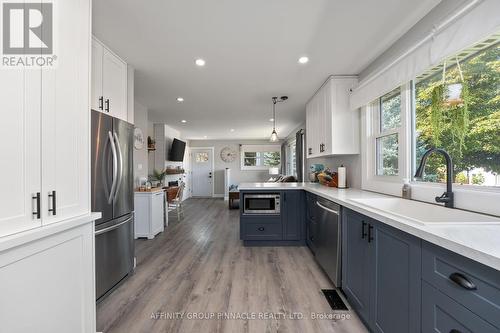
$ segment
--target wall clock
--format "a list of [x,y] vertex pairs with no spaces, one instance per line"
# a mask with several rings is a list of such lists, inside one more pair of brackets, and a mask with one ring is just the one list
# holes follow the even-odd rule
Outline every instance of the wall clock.
[[144,145],[144,138],[143,133],[141,129],[136,127],[134,130],[134,148],[138,150],[142,149]]
[[230,163],[232,162],[236,159],[237,153],[233,148],[229,147],[224,147],[221,151],[220,156],[223,162]]

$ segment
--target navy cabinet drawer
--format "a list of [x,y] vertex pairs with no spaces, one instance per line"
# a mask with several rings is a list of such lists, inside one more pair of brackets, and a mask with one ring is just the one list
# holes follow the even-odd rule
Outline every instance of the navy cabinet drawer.
[[[423,241],[422,256],[422,275],[423,279],[445,294],[452,298],[465,307],[500,329],[500,272],[469,259],[461,256],[429,243]],[[466,285],[469,281],[473,285]]]
[[422,284],[422,332],[429,333],[427,332],[446,333],[450,332],[459,333],[498,333],[499,330],[449,297],[439,291],[424,281]]
[[243,240],[282,240],[282,224],[262,223],[245,223],[243,226],[244,230],[243,231]]

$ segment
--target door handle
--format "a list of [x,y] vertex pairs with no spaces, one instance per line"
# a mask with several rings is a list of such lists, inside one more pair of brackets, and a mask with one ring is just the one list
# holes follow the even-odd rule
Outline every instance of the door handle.
[[365,228],[366,228],[367,223],[364,221],[362,221],[362,233],[361,238],[364,239],[367,235]]
[[125,224],[131,221],[132,219],[132,217],[131,217],[126,220],[117,224],[97,231],[95,231],[95,236],[105,233],[112,230],[116,229]]
[[111,148],[113,156],[113,181],[112,185],[108,199],[108,204],[111,204],[113,200],[114,193],[116,188],[117,176],[117,154],[113,136],[111,132],[109,130],[108,134],[108,138],[111,144]]
[[118,165],[117,170],[118,176],[115,192],[113,195],[113,200],[115,199],[121,185],[123,177],[123,157],[120,144],[119,139],[116,132],[114,132],[113,135],[115,140],[118,157]]
[[452,273],[449,277],[449,279],[461,287],[467,290],[477,290],[477,288],[474,283],[470,281],[467,277],[460,273],[456,272]]
[[48,197],[49,197],[49,201],[52,201],[52,208],[49,208],[48,211],[50,214],[51,212],[54,217],[56,214],[56,191],[54,190],[51,192],[49,192]]
[[104,102],[103,96],[102,95],[99,99],[99,109],[102,110],[103,110],[103,106]]
[[108,112],[110,111],[110,100],[108,99],[106,99],[105,106],[106,104],[105,111]]
[[326,207],[317,201],[316,200],[316,205],[323,209],[332,213],[338,216],[339,214],[339,212],[334,210],[327,207]]
[[36,209],[32,214],[36,219],[40,219],[41,215],[40,210],[40,192],[37,192],[35,196],[34,194],[32,197],[32,199],[36,200],[35,205]]
[[373,226],[370,224],[369,223],[368,230],[368,241],[369,243],[374,240],[373,236],[372,235]]

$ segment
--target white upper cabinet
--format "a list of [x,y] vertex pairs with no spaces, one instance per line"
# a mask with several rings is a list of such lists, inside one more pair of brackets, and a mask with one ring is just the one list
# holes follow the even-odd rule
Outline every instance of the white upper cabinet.
[[40,151],[40,70],[32,69],[20,69],[1,69],[0,80],[0,129],[2,136],[0,167],[0,236],[19,232],[41,226],[41,221],[38,217],[38,211],[41,215],[41,208],[37,207],[38,200],[37,196],[41,196],[41,185],[40,172],[41,168]]
[[308,158],[333,155],[352,154],[359,154],[359,128],[360,124],[359,119],[359,111],[352,111],[349,107],[349,96],[352,89],[357,83],[357,77],[353,76],[332,76],[327,80],[306,105],[306,153]]
[[57,22],[54,31],[56,63],[51,67],[40,68],[32,67],[28,69],[21,67],[0,70],[0,130],[4,138],[1,150],[0,173],[0,237],[9,235],[42,226],[49,223],[90,213],[90,161],[89,156],[90,144],[89,133],[90,115],[89,111],[90,63],[90,11],[91,5],[89,0],[64,0],[54,6],[54,22]]
[[50,223],[84,214],[89,212],[89,170],[90,166],[89,149],[89,118],[89,86],[90,28],[88,22],[90,11],[88,0],[73,0],[58,2],[57,10],[65,15],[58,15],[58,36],[59,42],[57,67],[42,70],[42,219],[44,224]]
[[111,51],[97,39],[93,38],[92,45],[92,109],[107,113],[123,120],[128,121],[127,106],[127,64]]

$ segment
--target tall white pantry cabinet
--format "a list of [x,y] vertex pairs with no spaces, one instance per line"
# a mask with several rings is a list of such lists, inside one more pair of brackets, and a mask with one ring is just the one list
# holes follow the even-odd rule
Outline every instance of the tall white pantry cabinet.
[[54,67],[34,68],[0,68],[0,130],[2,134],[0,168],[0,314],[0,331],[11,332],[95,332],[94,241],[93,220],[99,216],[90,212],[90,78],[91,0],[53,0],[53,29],[54,53],[57,57]]

